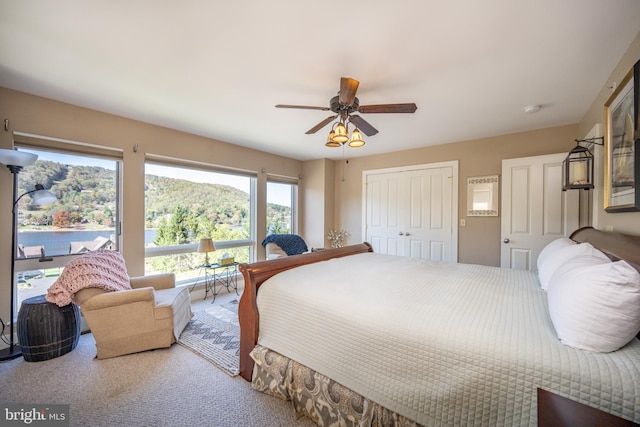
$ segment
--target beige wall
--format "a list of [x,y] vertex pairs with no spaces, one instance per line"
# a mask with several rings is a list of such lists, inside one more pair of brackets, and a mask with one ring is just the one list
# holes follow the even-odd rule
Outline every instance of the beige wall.
[[333,227],[335,195],[333,178],[334,176],[335,162],[327,159],[320,159],[303,162],[303,170],[300,188],[302,196],[300,205],[301,211],[299,233],[305,240],[309,248],[319,248],[327,246],[326,236],[329,230]]
[[[601,136],[605,133],[604,105],[612,94],[612,90],[610,88],[614,82],[619,83],[640,58],[640,34],[639,32],[627,51],[603,86],[598,95],[579,124],[579,128],[578,132],[581,137],[587,134],[596,124],[600,125]],[[595,200],[594,227],[602,229],[611,229],[632,234],[640,235],[640,212],[614,213],[608,213],[604,211],[604,205],[603,190],[596,193],[600,196]]]
[[336,167],[335,181],[336,191],[336,226],[347,230],[352,234],[348,243],[355,243],[363,240],[362,231],[362,171],[431,163],[459,160],[458,217],[466,220],[466,226],[458,228],[458,262],[500,266],[500,217],[466,217],[466,182],[468,177],[501,174],[501,163],[503,159],[567,152],[574,147],[577,134],[577,124],[558,127],[429,147],[380,155],[351,159],[348,164],[344,163],[344,182],[342,178],[342,170],[340,166]]
[[[264,237],[266,226],[266,175],[271,174],[296,178],[301,174],[302,165],[299,161],[181,132],[115,116],[6,89],[0,87],[0,119],[10,119],[10,131],[0,131],[0,148],[12,148],[13,131],[121,149],[124,157],[123,232],[124,243],[122,250],[130,275],[144,275],[144,160],[147,153],[249,171],[257,174],[257,239],[260,243]],[[0,301],[7,301],[9,297],[10,267],[12,176],[7,168],[1,167],[0,173],[0,265]],[[6,320],[9,316],[7,304],[3,302],[0,306],[0,317]],[[258,253],[264,256],[262,247],[258,244]],[[137,144],[137,153],[132,149]]]

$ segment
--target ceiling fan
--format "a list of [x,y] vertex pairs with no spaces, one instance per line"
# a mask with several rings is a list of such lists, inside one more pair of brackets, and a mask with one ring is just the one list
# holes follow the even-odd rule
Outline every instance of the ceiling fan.
[[329,111],[336,113],[328,117],[307,131],[306,134],[313,134],[338,118],[328,138],[326,146],[339,147],[349,139],[347,132],[348,123],[353,123],[355,129],[351,138],[350,146],[360,146],[365,145],[358,130],[371,137],[379,132],[362,117],[353,113],[367,114],[372,113],[414,113],[417,108],[415,103],[382,104],[370,105],[360,105],[356,93],[360,82],[352,78],[342,77],[340,83],[340,89],[337,96],[332,97],[328,107],[324,107],[278,104],[276,108],[307,109]]

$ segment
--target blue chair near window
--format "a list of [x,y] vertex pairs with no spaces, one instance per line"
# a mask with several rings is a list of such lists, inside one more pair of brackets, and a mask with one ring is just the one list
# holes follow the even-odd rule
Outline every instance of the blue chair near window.
[[299,235],[291,234],[272,234],[263,239],[262,246],[267,250],[267,259],[273,259],[285,256],[297,255],[308,252],[308,248],[304,240]]

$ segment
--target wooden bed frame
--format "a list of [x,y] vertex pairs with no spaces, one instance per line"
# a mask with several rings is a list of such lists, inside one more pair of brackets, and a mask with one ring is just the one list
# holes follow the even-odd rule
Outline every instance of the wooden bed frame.
[[[275,274],[293,268],[304,265],[365,252],[373,252],[371,245],[365,242],[361,244],[271,260],[239,265],[244,279],[244,290],[239,305],[240,341],[240,375],[248,381],[251,381],[254,363],[249,354],[257,343],[259,331],[259,315],[256,302],[257,292],[262,283]],[[619,233],[599,231],[591,227],[584,227],[573,232],[570,238],[578,242],[588,242],[605,253],[613,260],[624,259],[640,272],[640,236],[632,236]]]
[[579,242],[588,242],[601,251],[614,261],[619,260],[624,260],[640,272],[640,236],[634,236],[620,233],[603,231],[590,227],[584,227],[573,232],[570,237],[573,240]]
[[238,266],[244,278],[244,290],[239,304],[238,311],[240,327],[240,375],[248,381],[251,380],[254,363],[249,354],[257,343],[259,328],[259,315],[256,302],[257,292],[262,283],[275,274],[300,266],[346,256],[373,251],[371,244],[365,243],[338,248],[328,249],[310,253],[280,258],[273,260],[256,262],[251,264],[243,263]]

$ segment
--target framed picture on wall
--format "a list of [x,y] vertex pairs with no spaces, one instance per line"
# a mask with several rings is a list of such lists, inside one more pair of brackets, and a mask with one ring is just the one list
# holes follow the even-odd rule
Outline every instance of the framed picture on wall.
[[467,216],[498,216],[498,191],[499,175],[491,175],[493,176],[471,177],[468,178],[467,193]]
[[639,106],[640,60],[638,61],[617,87],[605,105],[606,132],[605,137],[605,180],[604,184],[605,210],[610,213],[636,211],[640,210],[640,192],[636,189],[640,181],[640,155]]

